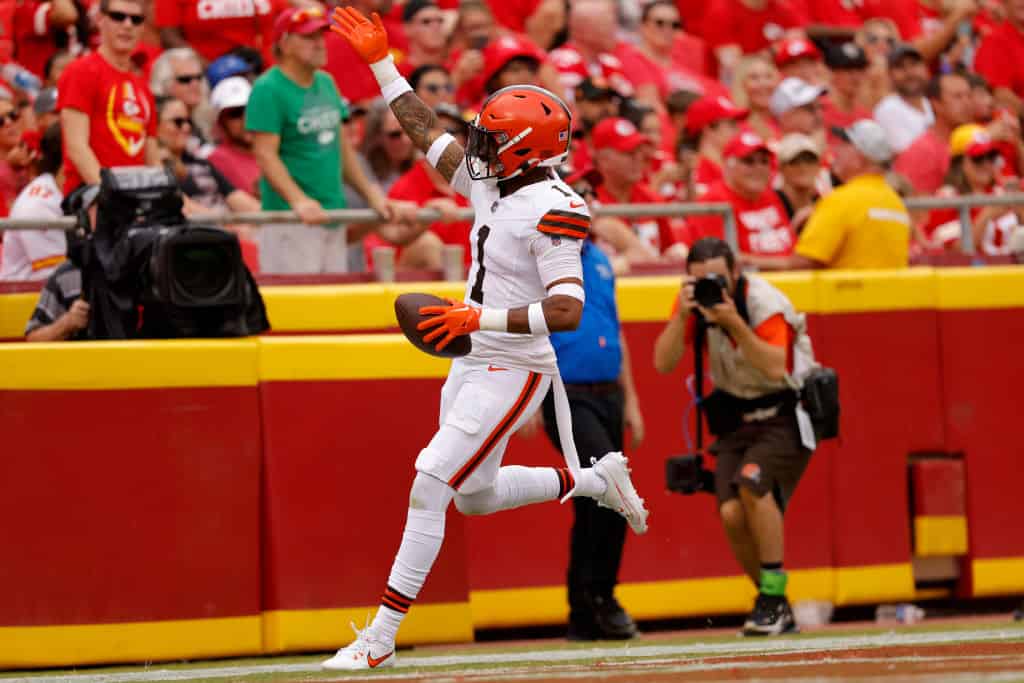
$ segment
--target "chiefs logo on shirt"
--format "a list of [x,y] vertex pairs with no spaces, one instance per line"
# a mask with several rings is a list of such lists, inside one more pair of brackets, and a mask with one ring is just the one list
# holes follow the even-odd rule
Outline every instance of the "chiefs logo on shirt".
[[111,87],[107,97],[106,122],[114,140],[128,156],[136,156],[141,152],[146,140],[146,124],[151,114],[147,99],[138,97],[131,82],[123,82]]

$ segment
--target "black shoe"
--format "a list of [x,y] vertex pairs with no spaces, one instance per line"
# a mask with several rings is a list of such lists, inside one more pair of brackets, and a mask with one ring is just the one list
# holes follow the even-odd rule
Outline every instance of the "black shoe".
[[592,610],[589,606],[583,609],[570,608],[570,612],[567,633],[567,640],[576,642],[585,641],[594,641],[600,639],[600,632]]
[[789,603],[785,596],[771,596],[759,594],[752,612],[744,624],[742,633],[746,636],[760,636],[777,635],[799,632]]
[[623,640],[635,637],[638,632],[636,624],[629,615],[621,606],[613,596],[592,596],[591,601],[594,612],[594,616],[600,635],[603,639]]

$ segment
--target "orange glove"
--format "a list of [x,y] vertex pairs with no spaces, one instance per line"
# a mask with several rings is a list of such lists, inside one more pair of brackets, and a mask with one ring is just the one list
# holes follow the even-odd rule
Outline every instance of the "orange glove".
[[344,37],[367,64],[372,64],[388,57],[389,49],[387,34],[379,16],[376,12],[372,12],[372,23],[357,10],[351,7],[338,7],[333,11],[332,18],[336,23],[332,23],[330,27],[332,31]]
[[480,323],[481,309],[448,298],[449,306],[426,306],[419,309],[420,315],[432,315],[433,317],[418,324],[417,329],[422,331],[432,328],[437,328],[423,336],[423,341],[430,343],[445,333],[445,337],[436,345],[436,350],[441,351],[456,337],[469,334],[480,329]]

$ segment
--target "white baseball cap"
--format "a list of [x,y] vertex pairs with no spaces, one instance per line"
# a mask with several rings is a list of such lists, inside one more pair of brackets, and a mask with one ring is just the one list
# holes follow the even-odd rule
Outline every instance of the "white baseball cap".
[[791,77],[783,80],[776,88],[772,94],[769,105],[773,114],[777,116],[796,108],[812,103],[828,91],[827,87],[813,85],[799,78]]
[[246,78],[239,76],[235,76],[221,80],[210,94],[210,102],[218,113],[225,109],[246,106],[252,90],[252,86]]
[[859,152],[869,159],[878,163],[885,163],[891,160],[894,154],[888,140],[884,129],[876,121],[868,119],[860,119],[847,128],[833,127],[832,132],[838,138],[853,145]]

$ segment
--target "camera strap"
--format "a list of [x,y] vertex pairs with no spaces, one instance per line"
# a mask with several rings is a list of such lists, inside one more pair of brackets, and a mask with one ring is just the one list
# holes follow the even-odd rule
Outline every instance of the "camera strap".
[[703,316],[695,316],[694,352],[694,372],[696,396],[696,411],[697,415],[696,436],[696,449],[698,453],[703,453],[703,416],[704,410],[702,405],[704,396],[704,351],[706,342],[707,324]]

